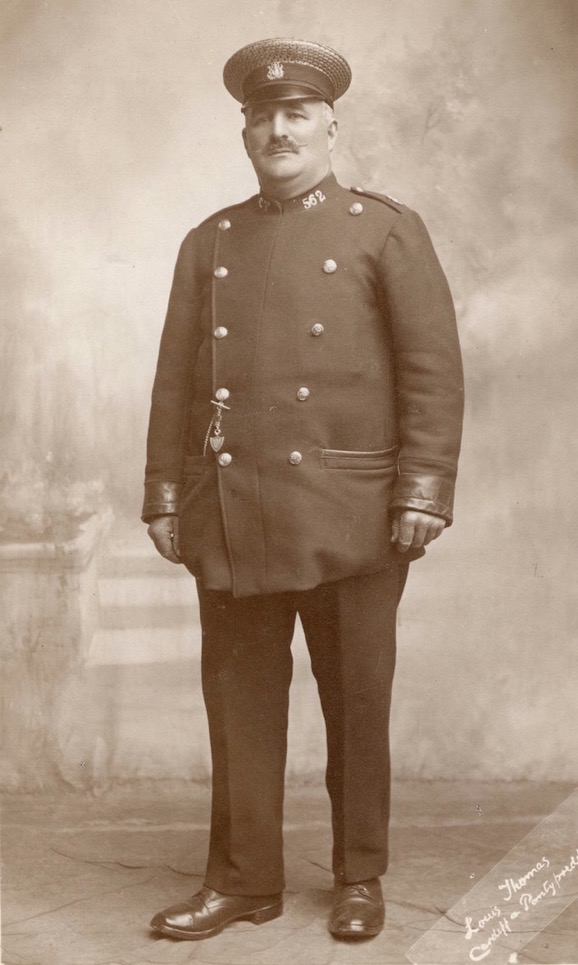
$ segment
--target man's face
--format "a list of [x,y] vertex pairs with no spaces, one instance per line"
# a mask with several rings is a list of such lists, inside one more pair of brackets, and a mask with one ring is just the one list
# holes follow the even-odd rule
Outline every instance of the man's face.
[[283,186],[295,187],[295,193],[300,193],[320,182],[330,169],[330,154],[336,138],[337,130],[336,121],[329,118],[326,106],[322,101],[313,99],[268,102],[246,108],[246,126],[243,133],[245,147],[261,185],[275,193],[275,188],[283,193]]

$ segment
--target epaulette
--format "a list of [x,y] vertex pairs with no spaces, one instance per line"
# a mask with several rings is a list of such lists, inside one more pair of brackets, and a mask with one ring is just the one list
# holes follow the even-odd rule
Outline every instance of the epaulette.
[[196,226],[198,229],[214,219],[221,218],[228,213],[248,205],[255,200],[256,195],[251,197],[251,198],[239,203],[227,206],[211,214]]
[[359,187],[351,187],[350,189],[353,193],[371,198],[389,206],[391,208],[396,211],[401,212],[405,206],[401,201],[387,195],[371,192]]

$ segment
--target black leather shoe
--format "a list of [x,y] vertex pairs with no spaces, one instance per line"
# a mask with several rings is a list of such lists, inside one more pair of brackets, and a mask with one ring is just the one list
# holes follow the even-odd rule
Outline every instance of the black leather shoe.
[[256,924],[261,924],[276,918],[282,914],[283,908],[282,894],[267,896],[238,896],[224,895],[204,886],[203,888],[188,901],[170,907],[154,916],[150,924],[153,929],[170,937],[187,940],[198,940],[212,937],[220,933],[227,924],[238,920],[248,920]]
[[329,921],[329,931],[336,939],[361,939],[375,937],[381,932],[385,919],[385,909],[380,880],[374,877],[368,880],[351,884],[336,884],[335,888],[333,909]]

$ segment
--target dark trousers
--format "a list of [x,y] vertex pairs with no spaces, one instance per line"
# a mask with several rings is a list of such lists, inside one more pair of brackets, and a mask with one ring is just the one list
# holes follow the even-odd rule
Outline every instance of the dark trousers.
[[301,618],[326,725],[328,750],[326,781],[332,807],[333,869],[337,880],[350,883],[381,875],[386,871],[390,791],[389,716],[395,660],[396,609],[407,577],[408,565],[396,560],[388,570],[372,575],[350,578],[304,591],[234,599],[231,593],[198,588],[202,628],[202,682],[209,723],[213,773],[210,849],[205,884],[224,894],[269,895],[284,888],[282,822],[287,739],[289,685],[292,674],[291,642],[297,613]]

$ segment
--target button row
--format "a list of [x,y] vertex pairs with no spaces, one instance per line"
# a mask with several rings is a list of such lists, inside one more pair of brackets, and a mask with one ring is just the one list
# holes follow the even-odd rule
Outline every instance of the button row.
[[[299,401],[305,401],[309,398],[311,393],[308,387],[303,386],[297,390],[296,397]],[[216,399],[220,402],[225,402],[230,396],[229,390],[225,388],[220,388],[215,391]]]
[[[325,274],[331,274],[336,272],[338,268],[337,262],[333,259],[327,259],[323,262],[322,269]],[[224,266],[219,266],[214,269],[213,274],[215,278],[220,279],[227,277],[230,271]]]
[[[218,457],[218,463],[221,467],[225,468],[231,465],[233,461],[233,457],[230,453],[226,452],[220,454]],[[298,451],[294,451],[289,454],[288,460],[291,465],[299,465],[303,460],[302,454]]]
[[[224,326],[217,326],[213,332],[213,337],[218,340],[226,338],[229,334],[228,329]],[[322,323],[315,323],[310,330],[312,336],[317,337],[321,336],[326,331]]]

